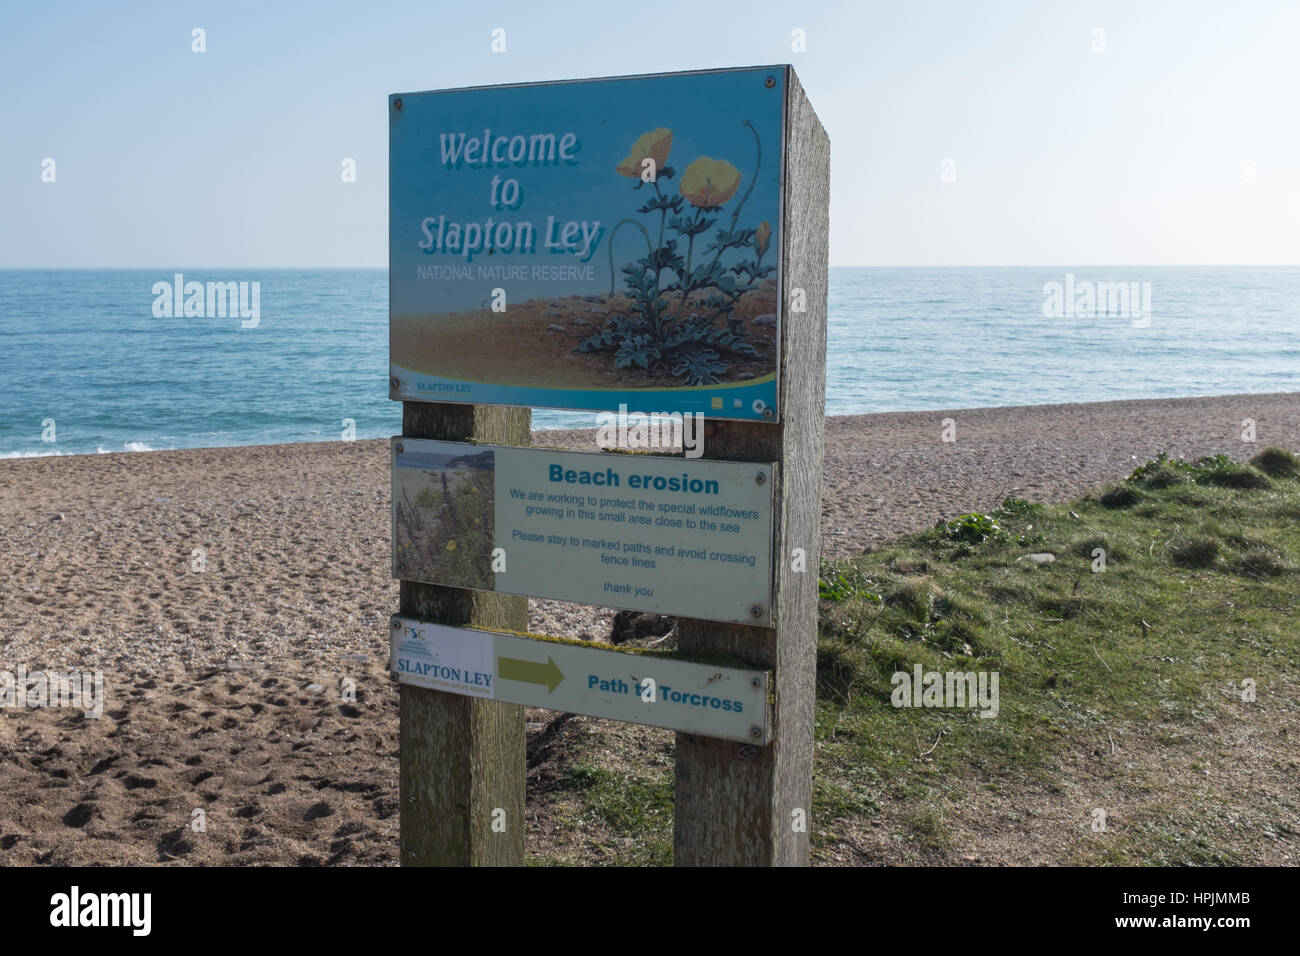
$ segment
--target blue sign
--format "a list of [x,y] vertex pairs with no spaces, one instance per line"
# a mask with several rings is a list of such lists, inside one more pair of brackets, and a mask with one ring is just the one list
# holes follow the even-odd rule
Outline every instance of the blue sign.
[[400,94],[390,97],[390,363],[392,399],[603,410],[702,414],[713,418],[776,421],[781,312],[780,257],[785,66]]

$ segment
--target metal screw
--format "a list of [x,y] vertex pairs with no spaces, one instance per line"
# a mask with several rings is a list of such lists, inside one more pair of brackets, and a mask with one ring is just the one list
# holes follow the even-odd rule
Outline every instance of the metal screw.
[[756,725],[752,725],[750,729],[750,736],[756,739],[761,739],[762,735],[762,728]]
[[400,97],[396,97],[393,102],[394,109],[399,111],[402,109],[403,103],[402,99]]
[[401,382],[399,378],[394,377],[390,379],[390,384],[391,388],[395,390],[400,389]]
[[390,671],[389,674],[391,681],[399,681],[399,675],[397,671]]
[[395,454],[404,454],[404,448],[403,444],[399,443],[395,445]]
[[761,686],[761,679],[757,676],[751,677],[751,686],[757,688]]
[[[770,89],[774,87],[776,82],[774,76],[768,75],[765,80],[765,86]],[[400,99],[398,102],[398,108],[400,108]]]
[[764,484],[766,480],[766,474],[762,472],[756,473],[755,479],[756,483],[760,485]]
[[770,419],[774,417],[774,410],[770,407],[765,407],[763,410],[763,417]]
[[401,626],[400,621],[395,618],[391,621],[392,628],[395,630],[399,630]]
[[761,618],[763,613],[763,609],[761,605],[754,604],[756,605],[751,606],[750,612],[752,617],[757,618]]

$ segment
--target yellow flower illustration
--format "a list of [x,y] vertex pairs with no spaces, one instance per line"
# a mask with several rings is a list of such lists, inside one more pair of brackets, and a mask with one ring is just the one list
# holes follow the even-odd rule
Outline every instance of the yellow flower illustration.
[[449,552],[456,550],[456,543],[454,539],[447,542],[445,550]]
[[654,161],[655,174],[665,165],[671,147],[673,135],[669,128],[658,128],[640,136],[626,157],[616,168],[619,175],[629,178],[641,178],[643,161],[648,157]]
[[760,223],[756,231],[755,238],[755,249],[760,257],[764,254],[769,245],[771,234],[771,228],[769,222],[765,220]]
[[680,192],[694,206],[705,208],[721,206],[735,194],[740,183],[741,173],[736,167],[724,160],[717,160],[707,157],[699,157],[687,167],[681,179]]

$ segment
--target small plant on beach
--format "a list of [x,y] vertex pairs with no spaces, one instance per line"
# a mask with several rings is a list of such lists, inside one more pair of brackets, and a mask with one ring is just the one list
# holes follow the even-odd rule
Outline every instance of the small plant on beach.
[[1124,509],[1132,507],[1141,500],[1141,495],[1135,488],[1127,484],[1121,484],[1110,488],[1102,493],[1099,500],[1104,507],[1111,509]]
[[1006,537],[1006,533],[993,516],[986,514],[972,513],[956,517],[942,526],[949,539],[968,544],[978,544],[990,539],[999,540]]
[[1042,512],[1043,506],[1018,497],[1007,497],[996,512],[998,516],[1010,518],[1020,518],[1029,517]]
[[1199,482],[1228,488],[1251,489],[1268,488],[1271,483],[1267,477],[1252,467],[1239,464],[1226,455],[1221,454],[1198,460],[1192,467],[1197,471],[1193,479]]
[[830,564],[825,564],[819,578],[819,598],[826,601],[842,602],[851,598],[877,603],[881,602],[881,596],[874,592],[859,575],[847,573]]
[[1203,535],[1194,537],[1182,544],[1175,547],[1170,554],[1171,561],[1178,566],[1194,569],[1201,569],[1213,566],[1217,560],[1220,550],[1220,544],[1215,538]]
[[[761,157],[761,142],[751,123],[744,121],[756,139],[757,155],[749,188],[733,208],[728,227],[716,229],[710,241],[704,238],[720,219],[717,215],[738,191],[743,174],[729,162],[701,156],[689,164],[682,175],[678,196],[662,190],[661,181],[674,179],[675,171],[666,164],[672,141],[672,131],[663,127],[641,135],[615,172],[636,181],[635,190],[650,184],[655,194],[636,211],[646,217],[659,213],[658,235],[654,241],[643,223],[629,217],[614,225],[610,240],[611,297],[613,293],[613,237],[624,224],[638,228],[645,238],[647,255],[621,268],[632,306],[607,318],[604,326],[580,342],[576,352],[613,354],[616,368],[634,367],[653,372],[665,372],[689,385],[717,384],[728,371],[728,358],[760,359],[758,348],[746,338],[743,322],[734,313],[742,295],[757,289],[776,267],[762,262],[771,240],[771,225],[765,221],[752,228],[739,226],[740,214],[757,178]],[[724,264],[723,255],[732,250],[751,250],[755,256]],[[697,238],[703,244],[700,264],[695,261]]]
[[1277,446],[1271,446],[1264,449],[1250,460],[1250,463],[1262,472],[1275,478],[1291,478],[1300,477],[1300,461],[1295,454]]
[[834,574],[830,578],[822,577],[819,581],[819,599],[839,602],[846,600],[855,594],[855,590],[851,582],[842,574]]
[[1136,468],[1125,480],[1131,482],[1143,481],[1157,471],[1173,469],[1183,464],[1180,459],[1172,459],[1164,452],[1160,452],[1157,457]]
[[[1160,453],[1157,458],[1139,467],[1125,479],[1125,484],[1111,490],[1117,497],[1125,495],[1124,488],[1136,485],[1157,489],[1190,482],[1227,488],[1260,489],[1271,487],[1271,483],[1265,472],[1270,468],[1278,470],[1276,476],[1286,476],[1288,453],[1281,449],[1268,448],[1251,460],[1256,466],[1262,462],[1267,468],[1238,463],[1226,454],[1208,456],[1189,462]],[[1113,504],[1110,507],[1128,507]]]
[[1150,488],[1160,489],[1186,483],[1191,480],[1186,464],[1178,459],[1172,459],[1162,451],[1156,458],[1138,467],[1124,481],[1140,484]]
[[1280,551],[1266,547],[1258,547],[1245,551],[1235,564],[1236,571],[1254,577],[1277,577],[1288,573],[1292,570],[1290,564]]

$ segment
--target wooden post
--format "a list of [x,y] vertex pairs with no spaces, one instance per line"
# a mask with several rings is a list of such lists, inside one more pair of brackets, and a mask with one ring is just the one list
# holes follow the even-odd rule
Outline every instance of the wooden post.
[[[727,625],[692,619],[678,619],[679,647],[685,652],[723,652],[754,666],[774,669],[775,715],[773,743],[761,748],[683,733],[676,734],[674,860],[677,865],[804,865],[808,864],[816,668],[820,511],[824,421],[829,179],[829,140],[792,70],[787,68],[781,276],[782,296],[778,424],[707,421],[703,445],[707,458],[778,462],[774,496],[774,589],[777,615],[773,628]],[[804,549],[806,571],[793,570],[793,549]],[[791,306],[801,289],[804,312]]]
[[[525,736],[522,706],[452,694],[401,684],[400,689],[400,856],[402,865],[523,865],[525,825]],[[518,445],[530,445],[531,410],[503,407],[403,402],[403,437]],[[527,598],[400,581],[400,612],[446,624],[518,631],[527,630]]]

